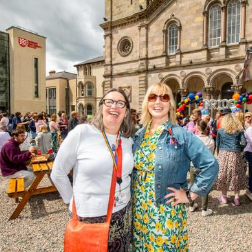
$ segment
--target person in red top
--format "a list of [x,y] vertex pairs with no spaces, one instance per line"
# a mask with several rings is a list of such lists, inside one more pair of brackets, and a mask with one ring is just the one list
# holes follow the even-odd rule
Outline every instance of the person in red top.
[[34,156],[35,147],[30,147],[29,151],[26,152],[22,154],[20,149],[19,146],[21,144],[25,141],[25,131],[21,129],[12,132],[12,137],[2,148],[0,157],[0,161],[2,176],[6,178],[24,178],[25,186],[25,188],[29,187],[29,186],[33,181],[35,177],[32,171],[28,171],[25,162],[29,160],[32,156]]

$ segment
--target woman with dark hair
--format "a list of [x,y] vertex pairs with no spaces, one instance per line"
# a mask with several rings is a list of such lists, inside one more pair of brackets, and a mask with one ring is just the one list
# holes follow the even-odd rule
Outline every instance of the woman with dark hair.
[[41,113],[37,115],[37,121],[35,123],[36,131],[36,135],[39,131],[39,126],[42,125],[47,126],[46,122],[44,120],[44,115]]
[[[78,125],[71,131],[63,142],[56,157],[53,168],[51,177],[66,204],[70,203],[69,210],[72,211],[73,197],[74,196],[78,219],[84,222],[104,222],[107,210],[113,168],[114,156],[118,149],[122,149],[122,166],[117,168],[120,175],[117,179],[114,207],[110,226],[109,245],[108,243],[109,251],[127,251],[131,240],[131,210],[130,175],[133,168],[132,141],[131,136],[133,127],[130,117],[130,107],[128,99],[124,92],[120,89],[111,89],[104,95],[99,104],[98,111],[93,120],[92,124],[82,124]],[[73,188],[67,176],[73,167]]]

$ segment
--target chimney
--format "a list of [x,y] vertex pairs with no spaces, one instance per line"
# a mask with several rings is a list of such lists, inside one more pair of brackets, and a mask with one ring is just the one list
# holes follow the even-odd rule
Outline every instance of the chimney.
[[51,70],[50,72],[49,70],[49,76],[53,76],[56,72],[55,70]]

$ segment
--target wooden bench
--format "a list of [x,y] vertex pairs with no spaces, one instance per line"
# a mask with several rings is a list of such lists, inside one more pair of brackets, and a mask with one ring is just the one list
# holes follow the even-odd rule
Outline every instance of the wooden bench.
[[24,178],[12,178],[9,180],[8,191],[8,196],[12,198],[16,198],[16,199],[20,197],[23,197],[26,192],[25,189],[24,182]]
[[[18,217],[21,211],[22,211],[26,204],[33,195],[43,194],[47,193],[56,192],[57,190],[53,184],[53,183],[50,178],[50,174],[53,166],[53,162],[49,161],[49,162],[40,163],[36,163],[32,164],[33,172],[35,176],[35,178],[33,182],[28,189],[25,189],[24,182],[24,178],[12,178],[9,180],[8,191],[8,196],[11,198],[15,198],[16,202],[18,202],[19,203],[15,210],[9,219],[10,220],[12,220]],[[52,184],[51,186],[41,187],[38,188],[38,186],[45,175],[47,175]],[[22,198],[20,202],[19,201],[18,197]]]

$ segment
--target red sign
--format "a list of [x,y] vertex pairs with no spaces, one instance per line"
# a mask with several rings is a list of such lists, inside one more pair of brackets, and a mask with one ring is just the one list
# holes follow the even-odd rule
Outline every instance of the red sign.
[[18,41],[20,46],[23,47],[27,47],[35,49],[40,48],[42,48],[37,42],[31,41],[27,39],[19,37],[18,36]]

